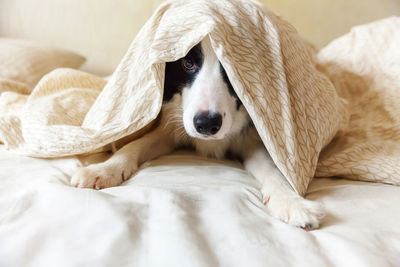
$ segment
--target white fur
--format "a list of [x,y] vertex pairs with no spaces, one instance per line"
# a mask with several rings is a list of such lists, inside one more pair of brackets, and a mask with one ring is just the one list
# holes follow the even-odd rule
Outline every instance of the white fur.
[[[242,112],[236,115],[239,116],[233,116],[236,108],[234,97],[230,95],[227,87],[221,75],[219,61],[211,45],[209,38],[205,38],[201,44],[202,52],[204,56],[203,66],[189,90],[183,90],[183,120],[186,131],[191,137],[210,140],[211,139],[223,139],[229,134],[236,133],[242,129],[243,123],[247,122],[247,112]],[[223,117],[223,122],[221,128],[215,135],[207,136],[206,137],[196,131],[193,125],[193,119],[196,114],[207,111],[219,112]]]
[[[205,58],[202,68],[190,89],[184,88],[182,95],[177,94],[162,107],[160,123],[153,131],[121,148],[107,161],[82,168],[72,177],[71,183],[77,187],[85,187],[99,189],[118,185],[135,173],[139,165],[156,157],[170,153],[179,146],[192,146],[199,154],[210,157],[223,158],[228,150],[242,157],[244,166],[262,185],[263,201],[271,215],[289,224],[308,229],[317,227],[324,214],[323,208],[319,203],[306,200],[294,192],[283,175],[276,167],[258,135],[254,127],[248,127],[248,114],[242,106],[236,111],[235,99],[230,95],[219,70],[219,62],[211,46],[210,40],[206,38],[202,43],[202,50]],[[204,136],[197,133],[193,125],[193,118],[196,113],[209,110],[217,111],[224,115],[221,129],[213,136]]]

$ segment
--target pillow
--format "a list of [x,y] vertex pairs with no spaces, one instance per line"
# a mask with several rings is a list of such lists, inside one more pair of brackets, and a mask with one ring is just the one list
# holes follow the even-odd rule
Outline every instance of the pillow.
[[12,81],[24,84],[26,87],[26,93],[29,93],[43,76],[53,70],[60,67],[77,68],[84,64],[85,58],[75,53],[61,49],[49,47],[30,41],[18,39],[0,38],[0,81]]

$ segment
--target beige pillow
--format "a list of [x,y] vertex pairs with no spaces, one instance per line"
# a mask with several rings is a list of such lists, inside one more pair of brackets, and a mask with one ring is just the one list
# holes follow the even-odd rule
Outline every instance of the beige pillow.
[[77,68],[83,64],[85,60],[85,58],[75,53],[61,49],[49,47],[30,41],[18,39],[0,38],[0,85],[6,82],[8,84],[12,81],[17,82],[21,88],[24,84],[26,87],[25,93],[29,93],[43,76],[53,70],[60,67]]

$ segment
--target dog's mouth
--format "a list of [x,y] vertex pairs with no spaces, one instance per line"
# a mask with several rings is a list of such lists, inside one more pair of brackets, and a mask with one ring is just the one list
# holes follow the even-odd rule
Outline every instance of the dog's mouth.
[[197,139],[206,140],[220,140],[224,138],[226,136],[217,137],[219,136],[211,136],[198,134],[194,135],[195,136],[188,134],[192,137]]

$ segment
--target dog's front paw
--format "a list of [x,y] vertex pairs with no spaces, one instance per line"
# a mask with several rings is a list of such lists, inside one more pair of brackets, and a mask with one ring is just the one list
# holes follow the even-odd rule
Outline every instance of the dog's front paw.
[[325,215],[325,211],[322,204],[314,201],[307,200],[299,196],[279,196],[273,195],[264,199],[264,203],[266,206],[269,213],[273,216],[291,225],[302,228],[306,230],[314,229],[319,227],[320,222]]
[[75,187],[84,188],[103,189],[109,187],[120,185],[124,180],[128,179],[132,172],[128,172],[121,169],[122,168],[111,167],[104,164],[96,164],[81,168],[71,177],[71,184]]

